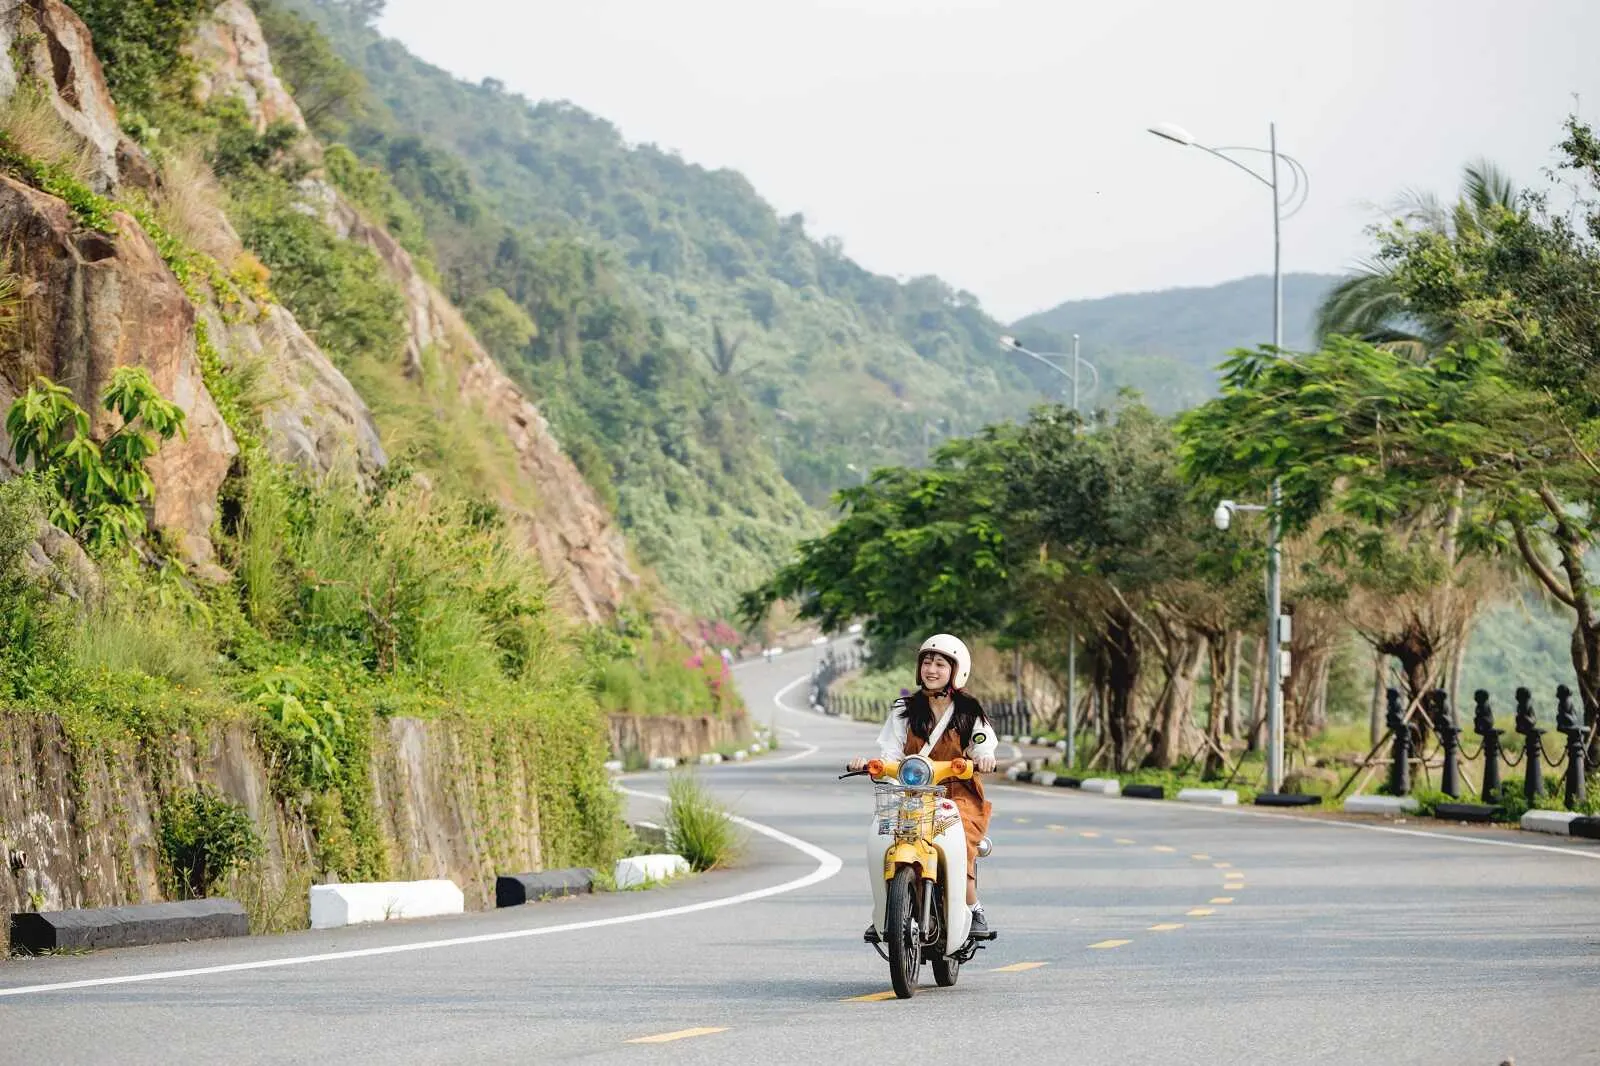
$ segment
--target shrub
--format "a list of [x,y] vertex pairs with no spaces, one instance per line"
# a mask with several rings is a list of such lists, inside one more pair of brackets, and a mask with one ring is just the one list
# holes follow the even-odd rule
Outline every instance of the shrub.
[[728,815],[710,795],[692,771],[676,772],[669,780],[669,806],[665,822],[670,846],[683,856],[696,871],[704,871],[727,865],[736,858],[742,844]]
[[109,89],[124,115],[147,110],[155,104],[164,90],[181,86],[190,68],[181,46],[199,19],[215,7],[214,0],[72,0],[71,6],[90,29]]
[[5,421],[18,464],[33,463],[50,498],[50,521],[91,546],[101,549],[124,546],[146,530],[142,504],[154,491],[144,464],[164,442],[184,431],[184,411],[160,396],[143,367],[118,368],[103,395],[104,408],[121,416],[123,425],[100,444],[91,438],[89,415],[75,403],[69,390],[42,377],[14,402]]
[[259,835],[245,808],[204,785],[178,794],[164,803],[159,814],[161,855],[171,881],[173,892],[183,898],[204,898],[234,868],[259,856],[262,849]]
[[293,188],[273,179],[259,177],[233,189],[239,204],[236,218],[244,244],[272,271],[274,293],[327,352],[340,362],[347,362],[359,354],[370,354],[384,361],[397,359],[405,344],[404,300],[372,250],[336,236],[323,221],[298,208]]

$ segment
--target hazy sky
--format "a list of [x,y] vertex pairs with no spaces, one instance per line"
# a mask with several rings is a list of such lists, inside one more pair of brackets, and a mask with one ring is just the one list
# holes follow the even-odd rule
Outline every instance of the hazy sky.
[[1218,281],[1271,269],[1268,190],[1218,160],[1145,133],[1153,122],[1177,122],[1207,145],[1266,145],[1269,120],[1278,124],[1280,146],[1311,171],[1311,202],[1284,226],[1285,270],[1339,271],[1356,262],[1370,245],[1362,230],[1406,187],[1454,194],[1463,162],[1488,156],[1525,184],[1539,184],[1576,93],[1585,117],[1600,115],[1600,0],[781,0],[561,0],[390,0],[380,28],[426,59],[472,81],[491,75],[531,99],[567,99],[608,119],[633,143],[652,142],[705,166],[738,168],[781,213],[804,212],[813,236],[837,236],[864,267],[892,275],[935,273],[976,295],[1005,321],[1073,298]]

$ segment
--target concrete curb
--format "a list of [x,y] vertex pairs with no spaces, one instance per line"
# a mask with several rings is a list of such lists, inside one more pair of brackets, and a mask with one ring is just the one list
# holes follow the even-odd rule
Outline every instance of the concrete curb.
[[1590,839],[1600,839],[1600,817],[1585,816],[1574,819],[1568,826],[1569,835]]
[[1582,816],[1574,812],[1537,810],[1530,810],[1523,814],[1520,820],[1520,827],[1525,830],[1560,835],[1571,835],[1571,824]]
[[1186,788],[1179,791],[1175,801],[1188,803],[1223,806],[1237,806],[1239,802],[1237,790]]
[[690,868],[686,858],[673,854],[653,854],[619,859],[614,868],[614,881],[617,889],[624,889],[654,881],[663,881],[675,876],[688,873]]
[[407,918],[428,917],[464,913],[464,896],[460,888],[448,879],[418,881],[354,883],[312,886],[310,890],[310,924],[313,930]]
[[[1073,788],[1100,796],[1163,799],[1161,786],[1133,784],[1123,788],[1116,778],[1079,778],[1031,767],[1043,764],[1043,760],[1017,760],[1005,769],[1007,781],[1059,788]],[[1521,830],[1600,840],[1600,817],[1562,811],[1530,811],[1522,816]],[[1416,798],[1359,794],[1344,801],[1342,810],[1351,813],[1393,816],[1418,813],[1419,807]],[[1440,803],[1431,817],[1444,821],[1493,822],[1500,808],[1470,803]],[[1186,788],[1170,799],[1175,802],[1212,806],[1240,806],[1237,790]],[[1283,793],[1258,793],[1252,801],[1255,805],[1274,807],[1318,806],[1328,797]]]
[[551,897],[593,893],[595,870],[588,868],[567,868],[547,871],[497,876],[495,884],[496,907],[517,906]]
[[198,900],[116,907],[74,909],[39,913],[17,913],[10,916],[10,942],[13,948],[34,952],[54,950],[117,948],[249,935],[249,922],[242,905],[232,899],[214,898]]
[[1418,811],[1418,804],[1415,798],[1410,796],[1399,797],[1375,795],[1359,795],[1351,797],[1344,802],[1342,809],[1350,813],[1376,814],[1391,815]]

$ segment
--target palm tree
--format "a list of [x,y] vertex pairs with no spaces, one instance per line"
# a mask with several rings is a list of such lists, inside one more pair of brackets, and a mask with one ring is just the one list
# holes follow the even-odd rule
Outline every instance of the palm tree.
[[[1443,316],[1417,313],[1411,308],[1388,263],[1370,259],[1363,264],[1359,273],[1336,286],[1319,307],[1316,327],[1319,342],[1334,334],[1347,335],[1423,358],[1460,338],[1460,323]],[[1434,232],[1451,239],[1490,232],[1489,220],[1495,211],[1516,211],[1519,192],[1509,178],[1494,164],[1482,159],[1465,166],[1461,192],[1455,205],[1447,210],[1434,194],[1410,191],[1402,196],[1395,218],[1408,229]]]

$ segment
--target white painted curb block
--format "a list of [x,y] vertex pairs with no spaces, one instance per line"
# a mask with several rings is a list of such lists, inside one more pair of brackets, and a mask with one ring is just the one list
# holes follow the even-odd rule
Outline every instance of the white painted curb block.
[[669,770],[675,768],[677,764],[677,760],[672,757],[655,757],[650,760],[649,765],[649,770]]
[[1236,790],[1226,789],[1208,789],[1186,788],[1180,790],[1176,797],[1177,801],[1196,804],[1234,806],[1238,805],[1238,795]]
[[749,752],[743,749],[733,751],[733,761],[745,761],[749,756]]
[[1083,781],[1080,787],[1080,791],[1111,796],[1121,796],[1120,780],[1116,779],[1091,778]]
[[1042,771],[1035,774],[1032,779],[1035,784],[1046,786],[1053,786],[1057,776],[1054,772]]
[[1060,740],[1055,743],[1056,749],[1060,751],[1066,751],[1068,747],[1066,740]]
[[1020,764],[1015,764],[1008,768],[1006,775],[1007,779],[1014,782],[1018,780],[1025,767]]
[[660,881],[689,872],[689,864],[682,856],[671,854],[652,854],[621,859],[617,862],[613,872],[616,888],[621,889],[651,881]]
[[603,765],[608,772],[615,773],[619,773],[623,771],[623,763],[619,760],[608,760]]
[[1521,829],[1560,835],[1570,835],[1570,822],[1581,815],[1575,812],[1536,810],[1531,810],[1524,813],[1520,820]]
[[312,886],[310,890],[310,924],[313,929],[335,928],[354,924],[464,913],[464,897],[461,889],[448,879],[426,881],[358,883]]
[[704,753],[699,756],[699,763],[703,765],[711,765],[720,764],[723,760],[722,756],[718,753],[713,752],[709,753]]
[[1017,742],[1015,735],[1005,734],[999,737],[1000,742],[1009,744]]
[[1411,796],[1399,797],[1375,795],[1359,795],[1348,798],[1343,804],[1343,810],[1353,813],[1382,814],[1389,815],[1416,811],[1418,807],[1417,801]]
[[1028,760],[1028,765],[1030,769],[1036,772],[1042,770],[1049,760],[1040,757]]

